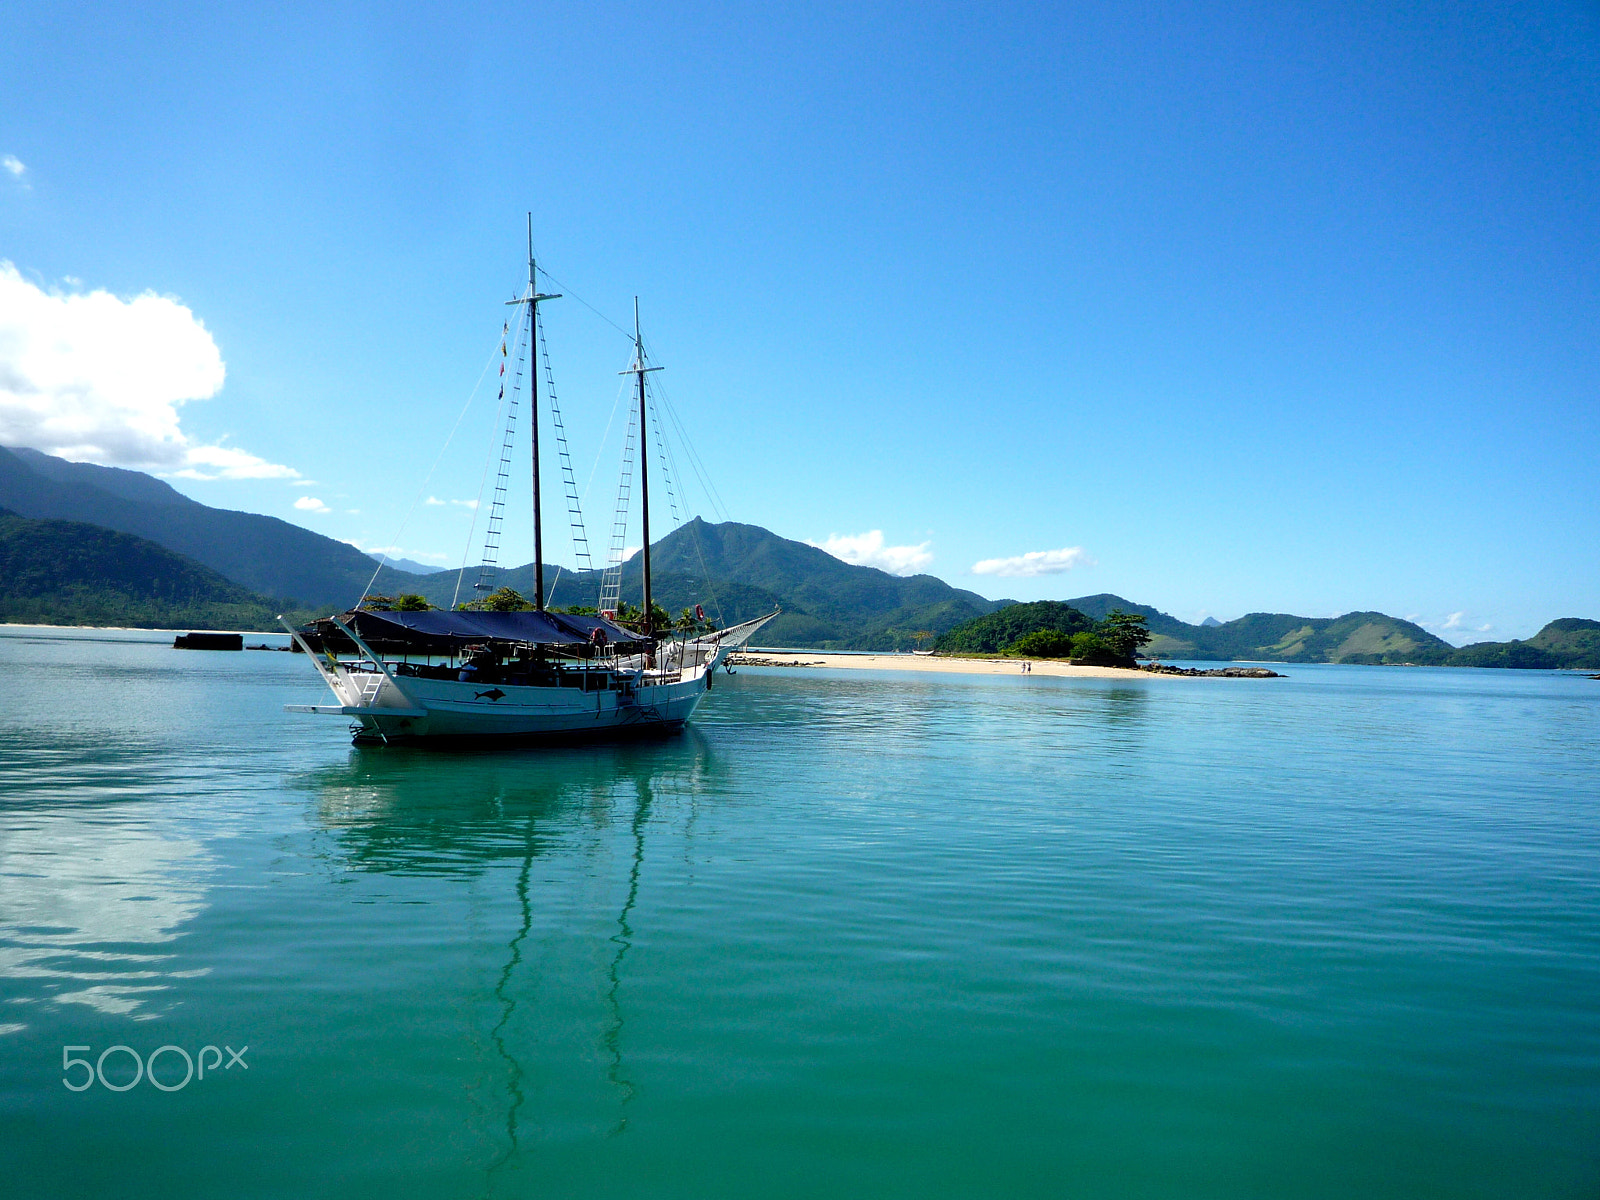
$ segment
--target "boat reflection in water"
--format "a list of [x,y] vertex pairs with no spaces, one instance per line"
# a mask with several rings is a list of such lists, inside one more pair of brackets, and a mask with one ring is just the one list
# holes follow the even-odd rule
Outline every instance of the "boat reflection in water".
[[[329,841],[321,857],[337,869],[420,882],[424,904],[466,909],[469,932],[453,927],[454,941],[470,938],[478,1010],[470,1016],[484,1081],[478,1101],[487,1123],[498,1130],[491,1172],[512,1166],[525,1134],[550,1122],[529,1117],[532,1093],[549,1093],[553,1076],[587,1073],[594,1134],[624,1134],[636,1088],[626,1067],[625,970],[634,943],[652,826],[689,858],[699,804],[724,768],[702,734],[692,728],[675,742],[550,750],[445,753],[432,749],[352,750],[347,763],[305,777],[317,799],[316,820]],[[538,1063],[540,1087],[529,1089],[532,1063]],[[610,1093],[602,1105],[596,1085]]]

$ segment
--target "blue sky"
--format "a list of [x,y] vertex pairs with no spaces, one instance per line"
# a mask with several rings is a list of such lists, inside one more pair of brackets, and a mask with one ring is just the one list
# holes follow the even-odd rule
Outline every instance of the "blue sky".
[[[1112,591],[1185,617],[1377,609],[1416,619],[1456,641],[1528,635],[1557,615],[1600,616],[1600,294],[1600,16],[1592,4],[1362,4],[1018,6],[464,6],[9,6],[0,16],[0,259],[12,264],[0,322],[0,439],[164,472],[202,502],[274,514],[343,539],[459,563],[483,468],[495,407],[483,392],[424,481],[486,362],[523,273],[524,212],[532,209],[542,266],[613,321],[628,325],[636,293],[662,380],[716,486],[720,506],[689,486],[686,510],[753,523],[903,569],[910,563],[984,595],[1036,599]],[[630,349],[619,332],[570,297],[546,308],[556,375],[595,543],[608,528],[618,447],[603,437]],[[39,395],[66,397],[83,436],[40,416]],[[508,521],[506,562],[532,557],[521,508]],[[571,561],[558,519],[548,557]]]

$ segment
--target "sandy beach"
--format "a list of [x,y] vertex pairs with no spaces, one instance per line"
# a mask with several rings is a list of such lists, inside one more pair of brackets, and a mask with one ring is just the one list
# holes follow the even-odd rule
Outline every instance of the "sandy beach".
[[[885,670],[980,674],[1001,674],[1022,675],[1021,659],[953,658],[904,654],[831,654],[824,652],[780,652],[752,651],[740,656],[734,666],[803,666],[861,670]],[[1132,669],[1068,665],[1064,663],[1041,660],[1029,660],[1032,668],[1031,674],[1081,678],[1152,679],[1182,678]]]

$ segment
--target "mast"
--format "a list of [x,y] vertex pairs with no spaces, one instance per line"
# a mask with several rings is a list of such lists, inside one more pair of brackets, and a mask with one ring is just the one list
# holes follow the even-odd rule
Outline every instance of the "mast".
[[636,375],[639,412],[641,501],[643,529],[643,601],[646,636],[653,634],[650,552],[647,436],[647,425],[645,373],[663,368],[646,366],[640,326],[638,296],[635,300],[635,362],[628,372]]
[[654,634],[651,583],[647,436],[646,402],[644,356],[640,326],[638,296],[635,296],[635,307],[637,386],[639,406],[642,532],[643,604],[646,637]]
[[[543,612],[545,607],[545,595],[543,569],[540,469],[540,440],[538,402],[538,384],[539,370],[537,338],[538,329],[537,298],[529,303],[530,417],[532,473],[532,504],[536,593],[535,600],[536,611]],[[537,294],[536,273],[531,224],[531,211],[527,216],[529,284],[529,295],[534,298]]]
[[527,305],[529,322],[528,344],[530,384],[530,411],[532,478],[532,509],[534,532],[534,554],[536,591],[535,608],[542,613],[545,608],[545,595],[543,569],[538,400],[539,355],[537,306],[540,302],[560,298],[560,294],[545,295],[537,292],[536,267],[533,246],[531,216],[530,211],[527,216],[528,252],[528,295],[507,303]]

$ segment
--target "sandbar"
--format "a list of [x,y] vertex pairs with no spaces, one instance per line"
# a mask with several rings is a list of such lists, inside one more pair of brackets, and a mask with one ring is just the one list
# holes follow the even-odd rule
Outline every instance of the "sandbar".
[[[999,674],[1022,675],[1022,660],[1011,658],[979,658],[928,656],[908,654],[830,654],[826,652],[784,652],[753,650],[740,653],[734,666],[802,666],[860,670],[889,670],[976,674]],[[1182,676],[1162,675],[1135,669],[1070,665],[1065,663],[1045,660],[1027,660],[1031,666],[1031,675],[1060,677],[1145,680],[1183,678]]]

